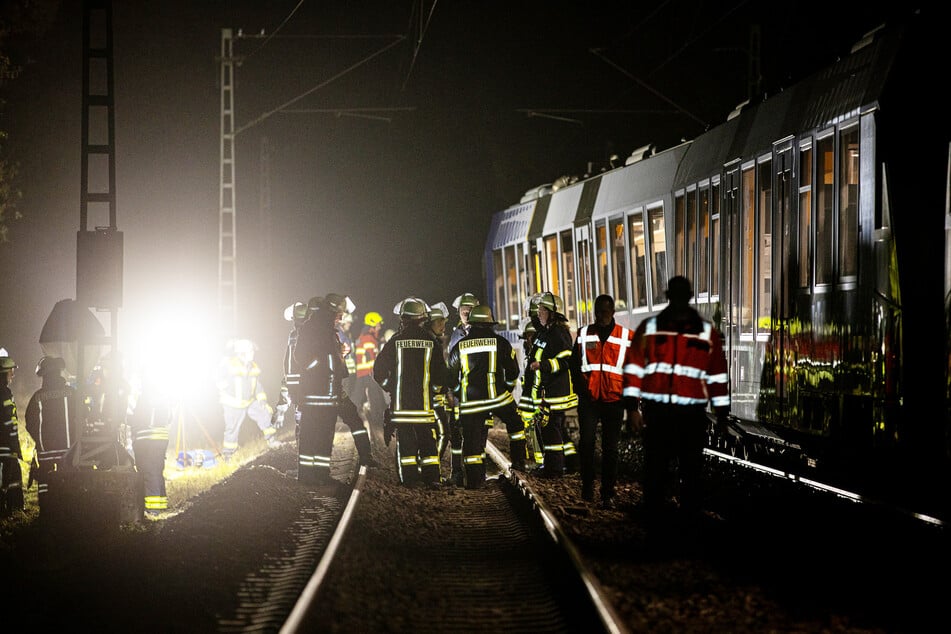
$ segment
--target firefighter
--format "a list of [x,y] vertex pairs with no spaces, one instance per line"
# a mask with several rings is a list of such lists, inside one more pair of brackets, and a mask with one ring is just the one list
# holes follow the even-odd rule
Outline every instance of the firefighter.
[[65,360],[59,357],[44,356],[36,366],[35,373],[42,381],[42,385],[32,396],[27,406],[25,418],[27,431],[33,439],[35,447],[28,483],[37,482],[38,503],[42,514],[47,497],[50,478],[53,473],[63,468],[63,459],[72,445],[81,437],[82,425],[78,393],[66,381],[65,371],[66,367]]
[[381,339],[384,327],[384,321],[379,312],[371,311],[364,315],[364,325],[357,340],[355,349],[356,375],[352,397],[359,411],[364,411],[369,408],[367,419],[373,430],[381,430],[383,426],[383,419],[384,411],[387,407],[385,394],[373,379],[373,367],[382,345]]
[[601,481],[600,494],[602,508],[615,509],[615,489],[618,467],[618,446],[625,410],[631,421],[636,404],[631,396],[625,396],[623,392],[633,384],[633,372],[632,349],[633,331],[615,322],[615,299],[609,295],[599,295],[594,302],[595,323],[579,328],[571,359],[571,368],[579,396],[578,413],[579,417],[582,499],[587,502],[594,501],[594,484],[596,473],[595,453],[598,424],[601,428]]
[[493,331],[496,325],[490,307],[480,305],[472,308],[468,316],[470,331],[450,349],[448,364],[450,386],[453,390],[453,399],[457,400],[462,430],[462,446],[466,489],[480,489],[485,481],[486,416],[496,416],[505,424],[510,436],[510,454],[525,453],[524,426],[517,410],[511,390],[519,376],[518,360],[515,351],[507,340]]
[[346,363],[349,375],[344,384],[345,389],[349,395],[354,393],[356,378],[356,368],[355,345],[351,331],[352,329],[353,317],[352,313],[344,313],[337,327],[337,333],[343,347],[344,358]]
[[336,330],[336,324],[344,313],[352,313],[354,309],[352,301],[346,296],[332,293],[314,301],[314,311],[301,327],[293,357],[301,375],[302,412],[298,445],[298,479],[301,483],[321,486],[333,483],[330,468],[335,428],[341,399],[348,398],[343,389],[343,382],[348,374]]
[[[453,408],[448,406],[448,386],[434,395],[434,406],[437,416],[438,453],[441,464],[447,447],[450,451],[450,480],[457,485],[462,485],[462,476],[461,431]],[[437,343],[438,349],[442,352],[444,360],[448,360],[448,336],[446,332],[446,326],[449,313],[448,307],[442,302],[437,302],[429,307],[426,329]]]
[[390,398],[390,416],[395,429],[397,465],[401,483],[405,486],[422,485],[437,488],[440,484],[440,462],[437,439],[437,419],[434,395],[444,391],[447,383],[447,372],[445,358],[438,343],[424,326],[428,318],[428,306],[422,300],[410,297],[399,304],[400,328],[384,346],[374,365],[373,377]]
[[[541,440],[541,425],[546,422],[550,413],[547,408],[538,412],[532,407],[522,408],[521,395],[518,401],[520,414],[525,425],[527,446],[527,458],[526,469],[534,470],[542,466],[544,462],[544,450]],[[522,377],[523,383],[528,373],[526,369],[530,360],[530,355],[537,331],[531,319],[526,319],[522,326],[522,332],[518,335],[522,342],[523,357],[525,361],[525,368],[523,368]]]
[[162,392],[154,378],[146,370],[142,391],[129,418],[131,431],[133,438],[133,452],[137,471],[142,474],[144,489],[144,505],[146,516],[156,517],[168,510],[168,501],[164,473],[166,456],[169,443],[169,432],[174,415],[170,399]]
[[474,294],[466,292],[456,297],[453,302],[453,306],[458,313],[459,321],[453,329],[450,334],[448,346],[450,350],[457,342],[469,332],[469,316],[473,307],[477,306],[481,303]]
[[254,360],[256,346],[250,339],[236,339],[229,344],[232,354],[223,359],[219,367],[219,376],[217,384],[219,392],[219,401],[222,406],[225,425],[223,443],[223,457],[227,462],[238,449],[240,428],[245,418],[251,418],[262,432],[269,447],[277,447],[281,444],[276,438],[276,428],[270,423],[273,411],[268,402],[267,396],[260,381],[261,368]]
[[[548,413],[548,420],[542,422],[540,431],[544,448],[544,466],[537,472],[540,477],[559,478],[566,470],[569,455],[576,461],[576,451],[568,433],[566,412],[577,407],[578,401],[574,388],[569,365],[573,344],[573,339],[563,312],[563,300],[550,292],[544,292],[537,296],[534,301],[535,309],[530,317],[537,331],[527,360],[520,402],[523,418],[529,410],[533,416]],[[512,454],[513,467],[524,469],[525,456]],[[572,463],[573,470],[577,472],[577,465]]]
[[132,389],[124,374],[124,366],[122,355],[117,351],[111,351],[103,356],[94,368],[88,380],[84,399],[86,420],[84,433],[117,440],[128,450],[131,446],[131,437],[127,425],[127,419],[133,399]]
[[298,301],[288,306],[284,312],[284,319],[293,324],[289,333],[282,365],[282,380],[281,395],[276,408],[274,423],[276,427],[282,426],[287,411],[291,411],[295,422],[295,439],[299,434],[299,426],[301,414],[300,405],[300,374],[299,369],[294,362],[294,350],[299,336],[300,328],[311,314],[311,309],[309,304]]
[[24,509],[24,499],[22,487],[22,472],[19,462],[22,455],[19,441],[17,409],[10,385],[13,379],[17,366],[5,348],[0,348],[0,518]]

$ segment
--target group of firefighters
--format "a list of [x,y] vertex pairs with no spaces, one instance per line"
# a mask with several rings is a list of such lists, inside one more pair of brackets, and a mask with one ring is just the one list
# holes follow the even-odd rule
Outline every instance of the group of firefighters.
[[[476,489],[484,486],[487,432],[498,420],[506,427],[512,468],[552,479],[580,471],[582,500],[593,502],[599,473],[601,507],[615,508],[619,436],[624,423],[643,437],[646,453],[645,503],[654,511],[662,506],[677,464],[681,507],[699,509],[699,478],[708,411],[715,414],[718,424],[724,424],[729,411],[727,368],[719,332],[688,304],[693,295],[689,281],[679,276],[670,280],[667,308],[632,330],[614,322],[614,298],[603,294],[595,300],[595,322],[570,331],[562,299],[550,291],[536,294],[526,303],[523,331],[524,367],[509,341],[498,333],[492,311],[469,292],[453,300],[459,323],[447,333],[448,306],[441,302],[430,304],[417,297],[408,297],[393,307],[400,324],[390,338],[382,339],[383,316],[367,311],[361,336],[353,344],[349,332],[354,306],[347,296],[332,294],[290,307],[295,321],[285,357],[285,383],[290,401],[298,407],[299,480],[319,485],[331,482],[330,458],[338,416],[350,427],[362,464],[373,464],[367,430],[381,428],[387,447],[395,439],[395,458],[401,484],[438,487],[445,483]],[[579,447],[568,425],[568,413],[577,409]],[[442,459],[449,449],[450,472],[443,478]],[[601,465],[596,464],[596,438],[601,431]]]
[[[254,360],[255,345],[248,339],[233,340],[219,367],[218,390],[225,424],[222,454],[227,461],[237,451],[241,422],[250,417],[272,448],[281,444],[275,435],[289,412],[295,421],[299,482],[318,486],[332,483],[331,457],[337,420],[349,427],[361,465],[378,466],[371,452],[371,431],[388,446],[395,440],[395,458],[401,484],[437,488],[446,483],[478,490],[486,480],[486,444],[489,430],[499,419],[507,431],[512,470],[533,470],[538,477],[555,478],[581,472],[581,499],[592,503],[599,472],[601,507],[614,509],[620,432],[625,420],[632,432],[642,433],[646,454],[645,503],[655,510],[662,506],[671,475],[670,464],[678,464],[682,506],[696,509],[707,411],[715,412],[718,424],[724,424],[730,408],[726,364],[718,331],[689,305],[693,289],[684,277],[670,279],[667,308],[632,330],[614,322],[614,298],[603,294],[595,300],[595,323],[579,327],[573,337],[560,297],[550,292],[537,293],[526,303],[523,329],[523,368],[511,343],[497,332],[492,310],[468,292],[453,300],[459,323],[447,333],[448,308],[443,302],[431,303],[409,296],[394,307],[399,327],[384,338],[384,318],[376,311],[365,312],[363,328],[355,341],[350,334],[355,306],[348,296],[332,293],[288,306],[283,317],[292,324],[284,356],[280,399],[273,409],[260,382],[261,369]],[[167,509],[164,470],[172,411],[146,379],[134,398],[107,356],[82,403],[66,380],[64,359],[44,356],[35,371],[44,381],[27,408],[26,428],[36,445],[29,483],[37,482],[41,506],[52,473],[68,466],[70,449],[83,434],[116,434],[114,420],[126,421],[136,469],[144,474],[146,511],[155,514]],[[0,348],[0,394],[3,409],[0,442],[0,509],[6,513],[23,507],[17,411],[9,386],[16,363]],[[579,446],[568,426],[568,412],[577,409]],[[597,429],[601,431],[601,466],[595,464]],[[448,449],[450,469],[443,478],[442,461]]]

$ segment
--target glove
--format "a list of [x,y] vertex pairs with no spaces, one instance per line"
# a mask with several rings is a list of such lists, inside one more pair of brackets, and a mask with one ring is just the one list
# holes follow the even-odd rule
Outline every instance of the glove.
[[626,421],[628,430],[633,434],[639,434],[643,432],[646,426],[641,413],[638,408],[629,408],[627,411]]

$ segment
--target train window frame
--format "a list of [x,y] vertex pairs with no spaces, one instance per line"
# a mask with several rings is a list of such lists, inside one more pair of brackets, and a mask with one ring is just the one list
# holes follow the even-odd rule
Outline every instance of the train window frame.
[[594,289],[595,296],[602,294],[613,294],[611,289],[610,262],[609,256],[610,246],[608,223],[606,218],[600,218],[594,224],[594,279],[595,285]]
[[[835,172],[836,168],[835,155],[836,131],[834,125],[817,133],[815,148],[813,155],[815,164],[814,170],[813,230],[814,248],[812,257],[814,266],[813,275],[813,288],[815,292],[820,292],[831,287],[836,281],[835,264],[835,233],[836,217]],[[828,164],[820,154],[830,143],[832,152]],[[829,224],[828,232],[822,228]],[[826,182],[830,174],[832,182]]]
[[751,341],[755,338],[756,262],[755,253],[756,243],[756,161],[749,161],[742,164],[739,171],[739,191],[740,195],[739,212],[739,244],[740,254],[739,271],[738,324],[740,341]]
[[721,276],[724,269],[722,264],[724,255],[723,248],[721,215],[722,211],[722,192],[720,178],[718,175],[710,180],[710,230],[711,242],[709,246],[709,255],[711,262],[709,300],[711,304],[718,304],[720,300]]
[[[795,177],[797,186],[798,236],[798,255],[799,277],[797,283],[800,292],[811,292],[814,279],[814,239],[815,195],[816,164],[814,152],[814,141],[810,134],[808,139],[800,140],[795,162]],[[808,165],[804,165],[804,154],[808,161]]]
[[[649,310],[660,305],[666,305],[667,301],[665,293],[667,282],[671,276],[670,261],[668,256],[670,244],[668,237],[667,226],[666,205],[663,200],[657,203],[645,205],[645,216],[647,220],[648,232],[648,286]],[[659,222],[661,227],[655,227],[655,222]],[[656,232],[661,232],[660,236],[656,236]]]
[[[850,285],[857,282],[859,271],[860,216],[861,154],[861,133],[858,118],[839,124],[836,135],[836,180],[835,184],[836,196],[836,236],[835,243],[837,280],[840,285]],[[853,156],[846,145],[846,136],[854,136],[855,152]]]
[[772,299],[775,293],[773,274],[773,246],[775,198],[773,153],[760,156],[756,161],[755,178],[755,239],[756,243],[755,264],[755,292],[754,311],[755,319],[754,330],[757,341],[768,341],[772,334]]
[[[630,211],[624,218],[627,226],[628,246],[628,271],[631,287],[631,299],[629,310],[631,314],[648,310],[650,305],[650,243],[649,219],[645,207],[641,206]],[[639,224],[640,230],[635,237],[634,224]],[[634,252],[640,245],[640,256]]]
[[[626,218],[622,212],[607,219],[608,233],[610,240],[609,254],[610,258],[609,268],[610,268],[613,296],[615,300],[616,310],[626,312],[630,309],[630,267],[628,261],[628,240]],[[620,229],[620,236],[617,234]]]
[[674,193],[673,218],[674,231],[672,243],[673,247],[673,265],[671,271],[671,275],[687,275],[686,266],[686,215],[685,204],[686,190],[680,190]]
[[684,203],[684,217],[685,223],[684,242],[684,275],[690,280],[695,292],[694,302],[697,301],[696,290],[698,286],[697,282],[699,265],[698,258],[698,189],[696,185],[692,185],[685,188]]

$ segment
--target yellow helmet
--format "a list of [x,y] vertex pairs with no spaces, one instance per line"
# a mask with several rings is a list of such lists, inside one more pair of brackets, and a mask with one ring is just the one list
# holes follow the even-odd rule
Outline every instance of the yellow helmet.
[[383,323],[383,319],[379,312],[371,311],[366,313],[364,319],[364,323],[366,326],[373,327],[381,325]]

